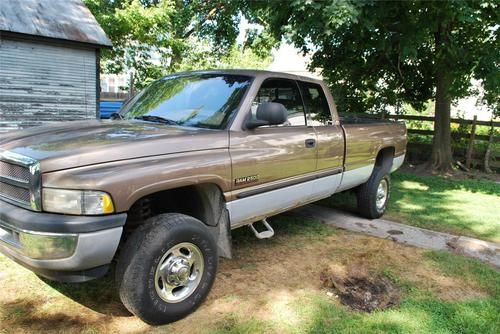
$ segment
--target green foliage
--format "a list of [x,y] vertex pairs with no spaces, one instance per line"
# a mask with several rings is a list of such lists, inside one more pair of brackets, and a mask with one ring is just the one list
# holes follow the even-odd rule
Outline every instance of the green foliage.
[[[105,72],[114,73],[123,73],[128,70],[133,70],[136,74],[136,87],[142,88],[154,80],[168,73],[188,69],[246,66],[259,67],[259,62],[264,65],[269,62],[270,48],[263,50],[262,46],[272,42],[264,35],[254,36],[241,47],[235,45],[241,14],[240,1],[230,0],[205,1],[201,0],[83,0],[114,44],[113,49],[102,51],[102,67]],[[253,53],[252,48],[259,51]],[[248,57],[249,63],[244,61]]]
[[195,41],[196,46],[192,50],[182,61],[179,66],[179,70],[186,71],[208,69],[234,69],[238,68],[251,69],[262,69],[266,67],[271,63],[272,59],[269,53],[264,53],[262,54],[252,48],[247,48],[235,44],[228,50],[226,54],[219,57],[210,56],[210,46],[205,43],[199,41]]
[[[170,58],[184,46],[172,32],[175,30],[173,17],[176,13],[174,1],[163,1],[159,3],[143,3],[137,0],[129,1],[97,0],[85,0],[86,4],[113,43],[113,50],[102,50],[102,67],[104,71],[111,73],[122,73],[128,69],[136,69],[137,81],[142,82],[149,78],[156,78],[162,71],[162,67],[167,66]],[[151,56],[155,53],[160,53],[164,56],[155,61]]]
[[455,1],[451,2],[411,1],[305,1],[295,0],[284,6],[278,1],[256,1],[252,7],[255,17],[267,20],[267,26],[278,40],[283,36],[287,37],[305,52],[312,53],[312,67],[319,67],[332,88],[339,110],[351,112],[379,112],[387,106],[394,106],[402,102],[410,103],[416,110],[423,110],[427,101],[434,97],[438,70],[450,77],[446,93],[455,98],[472,94],[471,78],[480,79],[485,90],[484,98],[498,113],[500,104],[500,91],[498,26],[500,14],[497,1]]

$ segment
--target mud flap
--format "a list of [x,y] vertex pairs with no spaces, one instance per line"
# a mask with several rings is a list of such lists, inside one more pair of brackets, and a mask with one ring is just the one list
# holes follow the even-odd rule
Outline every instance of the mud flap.
[[230,224],[229,215],[228,209],[224,208],[221,215],[217,225],[215,228],[217,229],[217,234],[216,239],[218,247],[218,252],[219,256],[230,259],[232,258],[232,240]]

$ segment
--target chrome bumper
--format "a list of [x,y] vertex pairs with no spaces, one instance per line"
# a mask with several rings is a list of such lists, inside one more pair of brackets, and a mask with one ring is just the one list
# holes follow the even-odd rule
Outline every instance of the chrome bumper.
[[[0,201],[0,252],[31,270],[51,279],[68,281],[57,277],[72,276],[71,281],[82,281],[91,279],[83,272],[110,264],[117,250],[126,218],[126,214],[97,217],[85,217],[58,215],[36,212],[20,208],[4,202]],[[75,278],[75,272],[82,272],[83,277]],[[53,231],[46,231],[51,227]],[[44,224],[47,220],[51,223]]]

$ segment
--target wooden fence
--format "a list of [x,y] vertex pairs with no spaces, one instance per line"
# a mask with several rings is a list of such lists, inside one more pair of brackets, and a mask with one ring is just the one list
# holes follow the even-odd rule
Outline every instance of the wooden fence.
[[[500,121],[478,121],[476,115],[473,120],[460,119],[452,118],[451,123],[459,124],[464,125],[472,125],[475,131],[475,126],[480,125],[496,128],[496,127],[500,127]],[[434,122],[434,117],[425,116],[407,115],[385,115],[385,118],[389,119],[400,120],[406,120],[425,121]],[[433,130],[408,129],[408,133],[418,134],[423,135],[433,135]],[[489,135],[475,135],[475,140],[482,140],[489,141],[490,137]],[[469,138],[473,133],[455,133],[454,135],[461,138]],[[493,142],[500,142],[500,137],[493,136]]]
[[[480,167],[489,172],[500,168],[500,161],[497,160],[500,153],[492,148],[496,146],[492,144],[500,142],[500,136],[494,136],[493,128],[500,127],[500,122],[496,121],[478,121],[476,115],[472,120],[452,118],[451,123],[463,125],[471,125],[470,133],[456,132],[452,133],[452,138],[465,138],[469,140],[465,154],[461,154],[455,150],[454,155],[462,158],[465,162],[462,164],[459,160],[458,163],[462,168],[467,170],[473,167]],[[397,120],[424,121],[434,122],[434,117],[411,115],[386,115],[386,118]],[[486,149],[481,157],[478,153],[475,153],[475,140],[482,141],[487,141]],[[408,134],[414,134],[432,136],[434,132],[431,130],[416,129],[408,128]],[[479,125],[488,126],[490,129],[490,135],[480,135],[476,134],[478,124]]]

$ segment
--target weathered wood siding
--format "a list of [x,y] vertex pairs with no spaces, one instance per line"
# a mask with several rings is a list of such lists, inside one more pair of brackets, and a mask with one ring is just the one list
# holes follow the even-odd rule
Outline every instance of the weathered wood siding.
[[0,132],[10,131],[31,126],[41,125],[45,123],[96,118],[97,114],[96,97],[96,52],[92,49],[81,49],[62,46],[48,45],[35,42],[0,39]]

